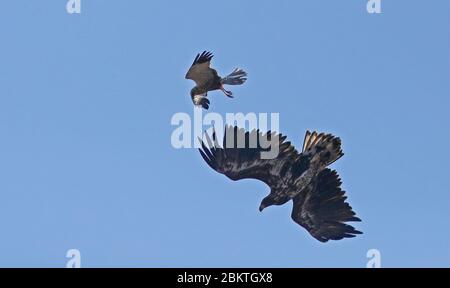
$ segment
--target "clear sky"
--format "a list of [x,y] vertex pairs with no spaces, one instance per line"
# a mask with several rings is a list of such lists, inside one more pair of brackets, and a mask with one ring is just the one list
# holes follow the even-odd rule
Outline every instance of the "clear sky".
[[[0,266],[65,267],[67,249],[80,249],[82,267],[227,267],[366,267],[366,251],[373,248],[380,250],[383,267],[450,266],[450,151],[449,147],[450,99],[450,1],[382,0],[382,15],[369,15],[366,10],[366,1],[293,1],[158,1],[136,0],[132,1],[82,0],[82,15],[67,15],[65,0],[17,0],[1,2],[0,38]],[[307,128],[336,134],[342,138],[345,156],[332,166],[340,173],[351,204],[363,222],[355,225],[365,233],[355,238],[323,244],[314,239],[290,219],[291,203],[258,212],[259,202],[269,191],[263,183],[249,180],[234,182],[210,169],[194,149],[174,149],[170,144],[172,114],[179,112],[193,113],[189,91],[194,84],[183,77],[195,55],[205,49],[214,52],[213,66],[224,74],[239,66],[248,71],[250,80],[243,86],[233,88],[235,99],[228,99],[218,92],[210,93],[211,112],[280,112],[280,130],[299,147]]]

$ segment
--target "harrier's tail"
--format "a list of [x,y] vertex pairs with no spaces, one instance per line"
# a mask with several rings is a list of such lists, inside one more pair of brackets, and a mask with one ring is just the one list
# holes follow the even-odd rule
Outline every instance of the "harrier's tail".
[[223,84],[230,85],[241,85],[247,80],[246,75],[247,77],[247,73],[241,69],[237,68],[234,71],[227,76],[221,79],[221,83]]
[[312,159],[311,161],[319,161],[315,163],[318,163],[321,167],[325,167],[331,164],[343,156],[344,154],[341,148],[341,142],[340,138],[329,134],[320,133],[307,131],[305,137],[303,147],[303,153],[307,155],[311,155]]

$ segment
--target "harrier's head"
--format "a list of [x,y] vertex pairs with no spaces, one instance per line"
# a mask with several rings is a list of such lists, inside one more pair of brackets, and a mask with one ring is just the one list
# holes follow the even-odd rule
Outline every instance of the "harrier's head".
[[196,85],[195,87],[191,89],[190,94],[190,95],[193,99],[195,97],[193,96],[200,95],[202,94],[200,90]]
[[201,93],[201,91],[199,91],[198,87],[194,87],[190,92],[191,98],[195,106],[200,106],[205,109],[207,110],[209,107],[210,102],[207,98],[207,93]]

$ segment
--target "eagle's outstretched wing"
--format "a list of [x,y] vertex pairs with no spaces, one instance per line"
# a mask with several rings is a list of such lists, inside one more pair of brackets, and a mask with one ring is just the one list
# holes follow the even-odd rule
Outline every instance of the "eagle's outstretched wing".
[[[287,137],[273,132],[262,133],[258,129],[246,133],[244,129],[230,126],[226,126],[222,146],[218,145],[217,140],[214,133],[213,137],[214,145],[207,135],[207,143],[202,142],[202,149],[199,150],[203,158],[211,168],[233,180],[238,180],[248,178],[256,179],[262,181],[272,188],[274,185],[279,184],[284,176],[282,171],[284,167],[291,167],[298,156],[297,152],[290,142],[285,141]],[[278,151],[274,158],[268,159],[263,158],[261,153],[270,151]]]
[[202,86],[210,81],[214,78],[217,73],[214,69],[210,68],[210,62],[214,55],[210,52],[205,51],[197,55],[192,65],[188,71],[185,77],[186,79],[190,79],[196,82],[196,86]]
[[293,209],[291,217],[297,223],[303,227],[314,237],[323,243],[329,240],[339,240],[345,238],[351,238],[362,233],[350,225],[344,223],[350,221],[361,221],[355,214],[350,205],[346,201],[345,191],[341,189],[341,181],[336,171],[327,168],[321,171],[314,181],[293,199]]

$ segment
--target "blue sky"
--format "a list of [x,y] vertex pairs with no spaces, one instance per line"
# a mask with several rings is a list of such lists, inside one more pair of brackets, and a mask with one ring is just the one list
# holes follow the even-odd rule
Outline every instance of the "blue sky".
[[[383,267],[450,267],[450,192],[449,183],[450,159],[448,126],[450,122],[450,62],[450,1],[382,0],[382,15],[368,15],[365,1],[212,1],[128,1],[82,0],[82,15],[68,15],[65,9],[66,1],[2,1],[0,26],[0,266],[65,267],[67,249],[80,249],[82,267],[366,267],[366,251],[372,248],[380,249]],[[323,244],[316,241],[290,219],[291,204],[258,212],[259,201],[268,193],[268,188],[258,181],[233,182],[208,168],[195,149],[173,149],[170,142],[172,114],[179,112],[193,113],[189,91],[193,84],[183,78],[196,53],[204,50],[214,51],[214,67],[225,74],[238,66],[248,71],[249,79],[245,86],[233,88],[236,98],[231,100],[216,92],[210,94],[212,112],[280,112],[280,129],[299,147],[306,129],[315,129],[336,134],[342,138],[345,156],[332,166],[340,173],[351,204],[363,222],[356,225],[365,235],[351,239]]]

